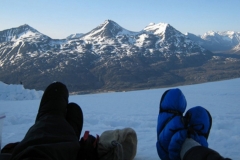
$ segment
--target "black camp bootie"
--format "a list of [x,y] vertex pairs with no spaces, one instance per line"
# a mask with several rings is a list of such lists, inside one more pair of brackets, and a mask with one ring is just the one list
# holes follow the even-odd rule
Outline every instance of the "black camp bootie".
[[68,100],[69,95],[67,87],[62,83],[60,82],[54,82],[48,86],[44,92],[44,93],[41,100],[36,120],[37,121],[43,117],[45,115],[56,115],[64,117],[66,116]]
[[80,106],[75,103],[69,103],[67,106],[67,110],[66,119],[68,122],[73,128],[77,136],[79,141],[80,137],[83,125],[83,114],[81,109]]

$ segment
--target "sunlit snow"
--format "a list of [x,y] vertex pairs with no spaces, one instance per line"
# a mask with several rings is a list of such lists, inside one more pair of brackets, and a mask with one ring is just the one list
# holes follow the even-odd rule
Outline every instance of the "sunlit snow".
[[155,24],[151,23],[146,27],[144,29],[145,31],[149,31],[154,33],[155,34],[163,34],[165,31],[168,25],[167,23],[161,23]]

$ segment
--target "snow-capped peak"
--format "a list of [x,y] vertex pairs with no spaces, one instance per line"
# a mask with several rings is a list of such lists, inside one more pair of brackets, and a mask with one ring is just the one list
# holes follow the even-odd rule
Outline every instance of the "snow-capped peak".
[[122,30],[123,28],[115,22],[111,20],[106,20],[102,26],[103,29],[109,29],[118,30]]
[[161,34],[163,34],[166,30],[166,28],[170,25],[166,23],[162,23],[154,24],[156,23],[151,23],[143,29],[146,31],[151,32],[154,34],[158,34],[156,35]]
[[227,37],[231,40],[236,39],[239,43],[240,41],[240,33],[239,32],[231,31],[226,31],[222,32],[218,32],[218,34],[222,36]]
[[221,40],[222,41],[225,43],[227,40],[229,43],[233,43],[233,45],[237,45],[240,41],[240,33],[233,31],[226,31],[222,32],[218,31],[217,32],[211,31],[206,32],[204,35],[201,36],[202,39],[206,40],[210,41],[208,40],[214,39],[214,41],[218,41],[218,44]]
[[91,31],[84,35],[83,39],[87,40],[91,39],[95,39],[110,38],[116,37],[118,35],[126,35],[133,34],[136,32],[132,32],[125,29],[119,25],[115,22],[111,20],[107,20],[102,24],[100,25]]
[[226,32],[222,32],[222,34],[229,35],[234,35],[236,33],[233,31],[224,31]]
[[25,24],[23,25],[22,25],[18,27],[5,30],[0,32],[0,41],[6,41],[4,42],[12,41],[16,41],[22,39],[34,37],[37,38],[35,37],[46,36],[42,34],[35,29],[30,26],[26,24]]
[[216,31],[218,32],[213,31],[209,31],[205,33],[201,36],[203,39],[209,36],[223,36],[228,37],[232,39],[235,35],[240,34],[234,31],[222,31],[224,32]]
[[156,24],[153,22],[151,22],[151,24],[150,22],[148,26],[152,26]]
[[106,20],[105,20],[103,24],[105,25],[110,24],[118,25],[120,27],[117,23],[109,19],[108,19]]
[[208,36],[216,36],[217,33],[214,31],[209,31],[205,33],[201,36],[203,39]]
[[34,32],[38,32],[38,31],[27,24],[23,24],[25,25],[21,25],[18,27],[17,28],[25,30],[30,30]]

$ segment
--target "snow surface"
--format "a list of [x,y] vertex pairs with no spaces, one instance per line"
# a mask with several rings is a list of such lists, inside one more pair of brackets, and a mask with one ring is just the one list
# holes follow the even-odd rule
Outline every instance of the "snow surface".
[[[11,84],[9,85],[2,82],[0,82],[0,104],[1,104],[1,100],[7,100],[11,101],[20,100],[29,100],[40,99],[42,97],[43,91],[39,91],[33,90],[25,89],[23,85],[17,85]],[[0,105],[1,108],[3,107]],[[1,113],[1,110],[0,111]]]
[[[160,89],[154,89],[138,91],[124,92],[115,92],[107,93],[69,96],[70,102],[77,102],[81,107],[84,114],[84,121],[83,132],[90,129],[90,133],[94,135],[98,134],[100,135],[103,131],[127,127],[133,128],[136,132],[138,136],[138,145],[137,154],[134,160],[155,160],[159,159],[157,153],[155,145],[156,141],[156,128],[160,97],[167,88]],[[199,105],[204,107],[210,111],[213,121],[212,127],[208,141],[209,143],[209,147],[214,149],[225,157],[229,157],[235,160],[240,160],[240,127],[240,78],[236,79],[195,85],[179,86],[179,87],[185,95],[188,102],[187,109]],[[4,124],[2,136],[2,146],[6,145],[7,143],[19,141],[22,139],[29,128],[34,122],[38,110],[38,106],[40,102],[40,98],[36,100],[28,100],[16,101],[14,98],[11,100],[7,99],[0,101],[0,112],[5,113],[6,117],[4,121]],[[10,89],[11,94],[14,95],[17,89]],[[25,97],[29,97],[29,92],[22,92]],[[3,88],[1,87],[1,92],[4,93],[7,87]],[[12,88],[11,84],[9,87]]]

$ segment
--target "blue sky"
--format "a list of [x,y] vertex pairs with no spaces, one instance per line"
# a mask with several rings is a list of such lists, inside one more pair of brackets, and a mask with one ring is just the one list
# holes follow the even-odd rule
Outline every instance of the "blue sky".
[[40,32],[53,38],[65,38],[71,34],[78,33],[86,33],[104,22],[105,20],[110,19],[114,21],[126,29],[133,31],[140,31],[151,22],[158,23],[168,23],[181,32],[184,33],[188,32],[196,34],[202,34],[208,31],[224,31],[231,30],[240,32],[240,0],[0,0],[0,31],[22,25],[27,24],[38,30]]

